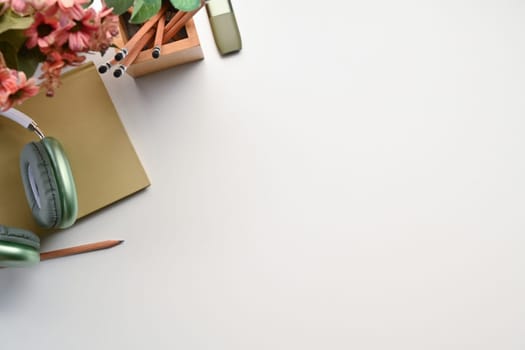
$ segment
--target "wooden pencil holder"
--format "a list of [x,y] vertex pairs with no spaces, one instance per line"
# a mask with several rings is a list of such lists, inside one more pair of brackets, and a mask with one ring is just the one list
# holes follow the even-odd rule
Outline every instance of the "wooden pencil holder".
[[[151,73],[167,69],[179,65],[200,60],[204,57],[194,22],[191,18],[179,33],[169,42],[161,46],[161,56],[156,59],[151,56],[152,49],[151,45],[145,47],[139,54],[136,59],[127,69],[126,73],[136,78]],[[119,34],[114,40],[115,45],[121,48],[124,47],[131,37],[133,31],[136,31],[139,26],[129,24],[129,15],[124,14],[119,17]]]

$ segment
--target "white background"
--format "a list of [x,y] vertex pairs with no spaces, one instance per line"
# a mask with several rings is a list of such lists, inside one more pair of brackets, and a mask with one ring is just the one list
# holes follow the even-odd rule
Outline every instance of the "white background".
[[124,244],[111,250],[44,262],[32,269],[0,270],[0,349],[302,349],[459,349],[525,349],[525,173],[524,152],[525,116],[525,3],[521,0],[462,0],[233,1],[244,44],[242,53],[222,59],[216,50],[204,10],[195,17],[206,60],[138,79],[102,77],[153,184],[149,189],[91,217],[45,241],[43,251],[107,239],[126,239]]

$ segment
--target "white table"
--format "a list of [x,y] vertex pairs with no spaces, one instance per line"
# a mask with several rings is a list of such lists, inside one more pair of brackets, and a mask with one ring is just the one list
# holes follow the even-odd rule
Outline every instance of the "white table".
[[234,1],[245,49],[238,55],[225,58],[218,56],[204,11],[195,17],[206,60],[138,79],[104,77],[105,83],[153,184],[149,189],[95,215],[45,241],[43,251],[112,238],[125,240],[124,244],[111,250],[43,262],[37,268],[0,270],[0,349],[207,349],[322,349],[483,350],[525,348],[525,160],[525,2],[514,0],[408,0],[342,1],[324,2]]

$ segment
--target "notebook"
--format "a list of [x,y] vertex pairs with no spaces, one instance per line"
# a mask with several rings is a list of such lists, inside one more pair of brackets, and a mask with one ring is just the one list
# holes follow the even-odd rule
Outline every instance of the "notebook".
[[[57,90],[55,96],[51,98],[45,96],[45,91],[25,102],[18,108],[36,121],[46,136],[53,136],[61,142],[69,158],[76,184],[79,203],[79,218],[84,217],[147,187],[150,183],[145,171],[93,63],[89,63],[63,74],[61,87]],[[41,235],[50,231],[41,229],[34,221],[26,200],[19,171],[19,154],[26,143],[39,140],[36,135],[5,118],[0,118],[0,189],[3,193],[0,197],[0,224],[27,229]]]

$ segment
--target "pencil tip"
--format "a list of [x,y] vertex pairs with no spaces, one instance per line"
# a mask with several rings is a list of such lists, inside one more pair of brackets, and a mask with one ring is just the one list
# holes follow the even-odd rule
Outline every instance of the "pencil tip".
[[108,247],[113,247],[121,245],[124,241],[125,240],[108,240]]

